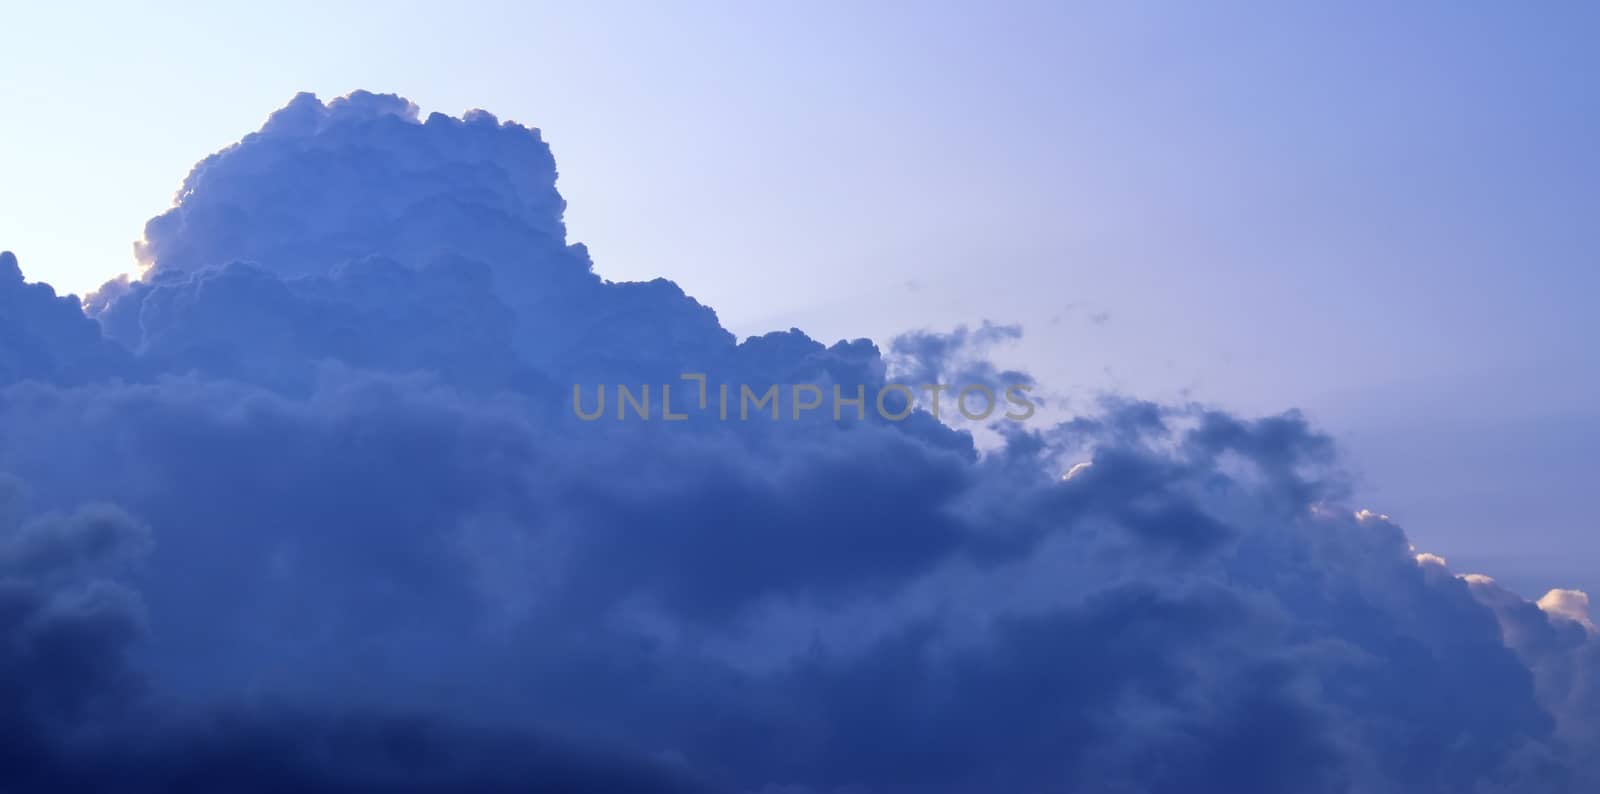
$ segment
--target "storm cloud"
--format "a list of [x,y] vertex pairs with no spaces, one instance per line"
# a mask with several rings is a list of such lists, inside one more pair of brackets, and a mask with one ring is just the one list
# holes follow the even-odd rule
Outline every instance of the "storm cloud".
[[[535,130],[481,112],[423,117],[408,100],[360,92],[325,103],[303,93],[236,144],[201,161],[137,248],[144,270],[78,302],[25,280],[14,256],[0,256],[0,472],[0,602],[0,781],[7,790],[486,790],[828,792],[1582,792],[1600,783],[1591,751],[1600,735],[1600,648],[1584,595],[1562,590],[1534,603],[1419,552],[1387,517],[1351,505],[1336,446],[1295,412],[1259,418],[1118,396],[1064,421],[997,422],[990,445],[920,409],[901,422],[875,415],[719,422],[692,410],[695,372],[711,384],[801,384],[873,391],[890,383],[1027,381],[984,358],[984,347],[1021,334],[1013,325],[913,332],[881,347],[866,339],[822,343],[795,329],[739,340],[673,282],[615,283],[596,276],[585,248],[567,241],[553,155]],[[573,384],[670,384],[687,421],[582,421],[571,410]]]

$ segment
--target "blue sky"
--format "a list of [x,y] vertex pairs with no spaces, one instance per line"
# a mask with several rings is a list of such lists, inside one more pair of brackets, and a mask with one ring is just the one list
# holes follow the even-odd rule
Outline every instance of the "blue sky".
[[1344,443],[1368,504],[1402,518],[1417,543],[1466,561],[1501,560],[1502,577],[1535,594],[1554,584],[1599,584],[1589,456],[1600,436],[1600,379],[1591,302],[1600,291],[1600,111],[1595,90],[1597,13],[1585,4],[1205,4],[1003,4],[684,5],[670,10],[622,4],[471,4],[441,15],[427,5],[280,3],[237,8],[26,5],[6,11],[0,246],[17,251],[28,276],[80,293],[133,266],[131,244],[197,159],[230,143],[301,89],[329,98],[360,88],[403,93],[430,112],[480,107],[541,128],[557,155],[571,238],[589,244],[600,274],[618,280],[670,276],[742,335],[795,325],[824,340],[990,320],[1022,323],[1027,337],[1004,355],[1079,404],[1106,388],[1167,400],[1188,396],[1252,413],[1299,407]]

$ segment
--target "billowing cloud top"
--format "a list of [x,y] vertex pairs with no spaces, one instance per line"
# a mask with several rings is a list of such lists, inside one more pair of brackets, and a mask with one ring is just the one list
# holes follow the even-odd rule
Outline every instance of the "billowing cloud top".
[[[1029,383],[988,363],[981,346],[1020,334],[1013,326],[907,334],[883,353],[868,339],[824,345],[793,329],[739,342],[672,282],[606,283],[565,235],[553,157],[537,131],[479,112],[422,118],[406,99],[360,93],[326,103],[302,94],[239,143],[200,162],[138,249],[146,271],[78,303],[23,279],[14,256],[0,256],[0,472],[0,583],[0,789],[187,791],[1274,792],[1576,792],[1598,790],[1600,648],[1583,594],[1558,590],[1535,604],[1416,550],[1386,516],[1348,508],[1333,445],[1294,413],[1258,419],[1121,398],[1064,423],[994,421],[1001,444],[980,454],[969,434],[931,416],[926,400],[900,421],[871,410],[790,415],[723,420],[697,408],[697,372],[708,387],[779,384],[872,393],[924,380]],[[656,389],[657,417],[617,419],[618,384]],[[613,387],[601,419],[585,421],[572,406],[574,383],[586,401]],[[659,401],[669,385],[685,422],[660,421]]]

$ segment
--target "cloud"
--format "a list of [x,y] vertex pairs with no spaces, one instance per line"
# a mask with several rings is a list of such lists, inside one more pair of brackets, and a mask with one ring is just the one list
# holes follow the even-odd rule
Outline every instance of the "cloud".
[[165,712],[146,690],[149,682],[130,661],[136,644],[148,640],[144,598],[123,582],[87,573],[89,565],[119,560],[131,566],[148,552],[148,530],[119,509],[92,505],[65,515],[45,515],[0,527],[0,675],[0,698],[7,706],[0,724],[0,775],[8,790],[29,791],[286,791],[519,791],[534,787],[573,790],[661,792],[710,790],[673,765],[607,748],[591,747],[505,730],[472,729],[424,715],[362,710],[306,710],[269,703]]
[[1566,589],[1556,589],[1550,591],[1537,602],[1538,607],[1551,616],[1577,623],[1592,631],[1596,630],[1590,614],[1588,595],[1582,591]]
[[1033,383],[1032,378],[1024,373],[1000,370],[985,357],[992,348],[1022,337],[1022,328],[1017,325],[997,325],[986,321],[975,330],[962,325],[947,333],[913,331],[901,335],[892,341],[889,361],[897,380],[910,384],[945,384],[957,387],[968,384],[982,384],[1001,390],[1012,383]]
[[[1333,443],[1295,412],[1258,418],[1116,397],[1068,421],[1012,423],[990,448],[932,415],[719,419],[680,375],[702,372],[713,400],[720,385],[860,386],[1027,377],[992,364],[986,351],[1021,334],[1013,325],[908,334],[883,349],[864,339],[825,344],[794,328],[738,341],[673,282],[606,283],[565,235],[554,161],[537,131],[481,113],[426,116],[401,98],[360,93],[326,103],[301,94],[257,132],[197,165],[172,208],[146,226],[140,277],[110,283],[81,308],[0,269],[0,328],[0,472],[0,578],[0,694],[10,705],[0,776],[8,790],[218,790],[465,790],[893,792],[1569,792],[1593,781],[1595,643],[1569,593],[1535,604],[1417,554],[1388,517],[1341,506],[1349,491]],[[577,418],[572,385],[671,388],[685,422]]]
[[43,379],[61,383],[78,383],[119,373],[128,365],[123,351],[102,339],[97,324],[84,317],[77,300],[70,296],[58,296],[50,285],[25,282],[17,257],[11,251],[0,251],[0,386],[30,379]]

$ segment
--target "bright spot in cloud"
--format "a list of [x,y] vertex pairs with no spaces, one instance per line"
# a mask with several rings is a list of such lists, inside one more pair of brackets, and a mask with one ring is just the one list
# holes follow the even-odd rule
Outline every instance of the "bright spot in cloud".
[[1080,475],[1093,466],[1093,461],[1085,461],[1073,465],[1062,477],[1062,481],[1068,481]]
[[1567,589],[1552,589],[1537,602],[1538,607],[1549,615],[1579,623],[1591,632],[1596,632],[1597,628],[1590,615],[1588,595],[1584,591]]

